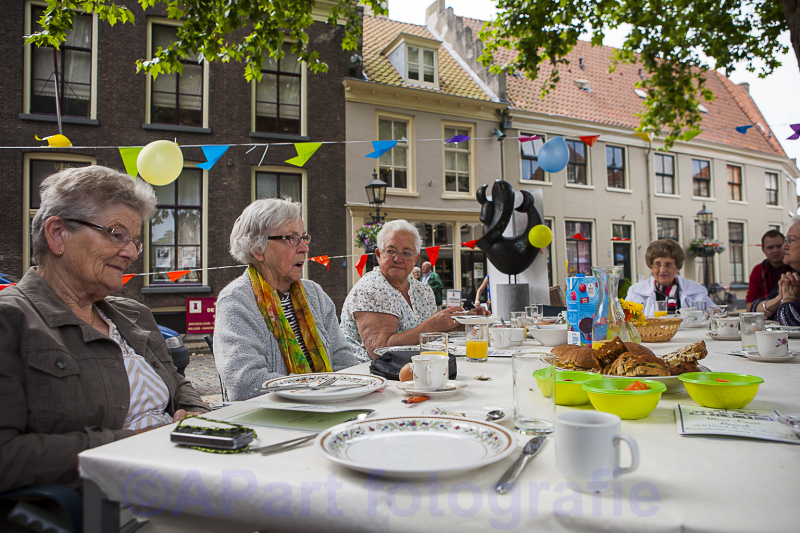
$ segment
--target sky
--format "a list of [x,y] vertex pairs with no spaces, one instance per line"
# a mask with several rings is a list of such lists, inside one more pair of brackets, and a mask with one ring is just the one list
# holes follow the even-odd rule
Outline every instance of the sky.
[[[786,139],[793,133],[788,124],[800,123],[800,100],[796,96],[800,88],[800,70],[797,60],[790,46],[788,53],[780,57],[782,65],[768,77],[763,79],[741,67],[728,77],[735,83],[748,82],[750,86],[750,93],[768,124],[789,157],[800,161],[800,139],[792,141]],[[389,19],[421,25],[425,25],[425,11],[434,0],[388,0]],[[452,7],[455,15],[484,20],[491,18],[496,11],[492,0],[448,0],[447,6]],[[621,46],[624,36],[624,32],[609,32],[603,45]],[[787,30],[781,37],[781,43],[789,47],[789,34]]]

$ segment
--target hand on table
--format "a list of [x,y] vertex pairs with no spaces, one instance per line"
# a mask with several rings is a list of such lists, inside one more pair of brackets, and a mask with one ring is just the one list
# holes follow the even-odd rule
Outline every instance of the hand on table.
[[173,422],[177,422],[188,416],[197,415],[202,415],[206,413],[202,412],[188,412],[182,409],[180,409],[175,412],[173,419]]
[[781,299],[794,300],[800,298],[800,275],[795,272],[790,272],[782,275],[779,281],[779,294]]
[[450,307],[437,312],[428,319],[430,331],[443,331],[441,332],[452,330],[460,326],[453,317],[453,313],[463,313],[463,308],[456,306]]

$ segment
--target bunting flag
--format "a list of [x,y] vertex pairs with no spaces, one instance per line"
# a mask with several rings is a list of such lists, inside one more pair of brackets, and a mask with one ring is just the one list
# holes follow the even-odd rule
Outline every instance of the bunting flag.
[[36,141],[47,141],[49,147],[55,147],[64,148],[73,146],[71,141],[65,136],[61,134],[57,134],[55,135],[42,138],[35,136]]
[[137,161],[139,153],[142,151],[143,147],[120,147],[119,151],[127,173],[134,179],[138,176],[138,170]]
[[300,167],[304,165],[320,147],[322,143],[318,142],[312,143],[295,143],[294,145],[298,155],[295,157],[285,161],[287,163]]
[[0,291],[2,291],[4,289],[13,285],[16,285],[13,283],[11,284],[0,284]]
[[691,140],[697,136],[701,133],[702,133],[702,130],[698,129],[693,129],[695,130],[687,130],[683,135],[683,139],[687,142]]
[[537,135],[532,135],[534,136],[519,137],[519,142],[525,142],[537,140],[541,139],[541,137]]
[[478,239],[462,243],[461,244],[461,245],[469,248],[474,250],[476,246],[477,240]]
[[166,272],[166,273],[171,281],[174,282],[191,272],[191,270],[183,270],[179,271],[174,271]]
[[570,238],[580,240],[586,241],[586,238],[581,235],[581,233],[577,233]]
[[210,145],[206,146],[200,146],[208,162],[201,163],[197,163],[196,166],[205,170],[209,170],[213,167],[229,148],[229,145]]
[[654,139],[654,133],[652,132],[634,132],[634,135],[640,138],[649,143]]
[[358,272],[360,277],[363,277],[363,270],[366,264],[368,257],[369,256],[365,254],[360,257],[358,262],[355,266],[355,267]]
[[455,135],[449,139],[445,140],[445,143],[456,144],[466,141],[470,140],[470,137],[465,135]]
[[441,246],[436,246],[432,247],[426,247],[425,249],[427,253],[428,258],[432,265],[435,265],[438,258],[439,253]]
[[370,153],[365,156],[366,158],[379,159],[383,155],[394,147],[398,142],[397,140],[391,140],[387,141],[372,141],[372,146],[374,151]]
[[790,126],[794,132],[795,133],[786,139],[788,140],[797,140],[800,136],[800,124],[792,124]]
[[123,275],[123,285],[125,285],[131,279],[137,275],[135,274],[126,274],[128,275]]
[[746,134],[748,129],[752,128],[754,126],[750,125],[745,125],[747,126],[741,126],[735,127],[735,129],[738,133],[742,134]]
[[329,271],[330,269],[330,265],[329,267],[330,262],[329,257],[328,255],[324,255],[322,256],[312,257],[308,260],[324,265]]
[[580,136],[579,139],[583,142],[591,147],[592,147],[599,138],[600,135],[593,135],[589,136]]

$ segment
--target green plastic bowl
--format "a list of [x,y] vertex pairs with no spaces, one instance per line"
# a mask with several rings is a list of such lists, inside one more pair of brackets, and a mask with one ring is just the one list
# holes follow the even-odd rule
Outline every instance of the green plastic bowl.
[[[583,405],[589,402],[589,397],[582,388],[584,382],[595,380],[599,378],[598,374],[589,372],[580,371],[556,370],[556,405],[572,406]],[[537,370],[533,374],[537,381],[538,386],[544,396],[549,397],[552,391],[552,387],[551,382],[546,378],[550,375],[548,367]]]
[[[735,373],[713,372],[693,372],[679,375],[679,379],[683,382],[685,389],[694,401],[700,405],[705,407],[725,409],[737,409],[745,407],[753,400],[757,393],[760,384],[764,382],[762,378],[755,376]],[[717,382],[716,379],[723,379],[729,382]]]
[[[610,378],[585,382],[582,387],[587,394],[592,404],[596,410],[617,415],[622,419],[631,420],[644,418],[650,414],[658,404],[662,394],[666,389],[666,385],[660,382],[651,380],[631,378]],[[632,391],[623,390],[637,380],[647,385],[650,390]]]

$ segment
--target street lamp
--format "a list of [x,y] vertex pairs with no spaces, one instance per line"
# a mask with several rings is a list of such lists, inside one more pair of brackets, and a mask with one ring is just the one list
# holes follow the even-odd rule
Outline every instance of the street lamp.
[[[713,231],[712,227],[713,213],[707,209],[704,203],[702,209],[696,215],[701,228],[702,236],[704,238],[711,238],[713,237],[712,233]],[[710,269],[711,263],[710,259],[712,252],[703,251],[704,269],[704,284],[707,290],[709,289],[711,276]]]
[[365,186],[365,188],[369,204],[375,208],[375,215],[371,214],[373,223],[381,223],[386,217],[386,215],[381,216],[380,211],[381,205],[385,204],[386,195],[386,191],[388,184],[378,178],[377,172],[373,172],[373,180]]

